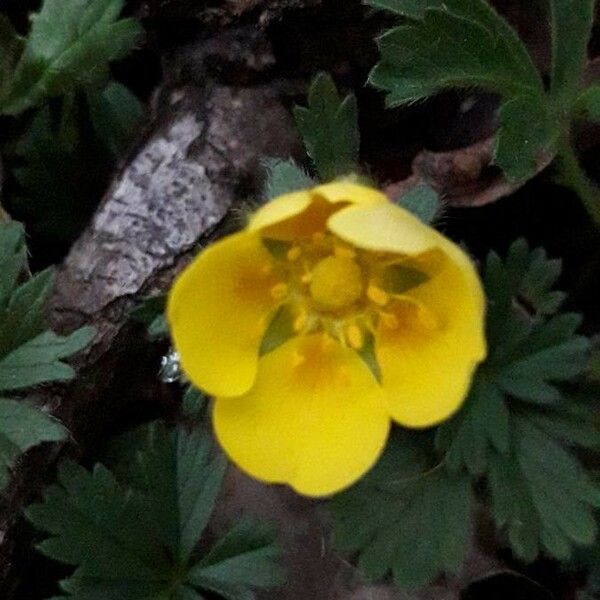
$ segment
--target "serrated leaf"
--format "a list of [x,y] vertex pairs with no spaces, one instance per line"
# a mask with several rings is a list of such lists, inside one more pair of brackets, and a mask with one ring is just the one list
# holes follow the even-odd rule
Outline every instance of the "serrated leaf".
[[213,547],[207,555],[190,570],[187,579],[188,583],[199,588],[214,591],[231,600],[240,600],[250,596],[247,591],[252,588],[269,589],[282,585],[284,581],[282,570],[273,567],[280,556],[280,549],[275,543],[276,535],[273,529],[250,519],[243,519],[220,540]]
[[13,171],[20,188],[13,199],[13,213],[26,220],[31,231],[53,240],[70,241],[76,236],[95,208],[108,179],[108,175],[114,164],[114,160],[94,135],[81,135],[85,131],[90,131],[90,122],[83,105],[76,99],[62,99],[55,112],[48,106],[40,107],[25,134],[18,142],[15,149],[20,165]]
[[95,333],[94,329],[90,327],[84,327],[65,337],[56,334],[50,331],[45,332],[26,342],[10,352],[0,359],[0,390],[18,390],[42,383],[53,381],[63,381],[71,379],[74,375],[73,369],[61,360],[71,356],[86,347],[92,339]]
[[190,385],[187,389],[182,399],[182,412],[185,416],[194,418],[202,414],[208,403],[208,398],[201,391]]
[[32,447],[44,442],[60,441],[66,437],[67,431],[56,419],[29,405],[22,401],[0,398],[0,491],[8,484],[9,472],[18,456]]
[[168,581],[170,566],[167,557],[156,541],[152,523],[138,497],[119,485],[109,470],[98,464],[91,473],[72,462],[65,462],[59,470],[58,483],[46,489],[41,503],[30,506],[25,515],[35,526],[52,535],[37,547],[43,554],[58,561],[79,566],[72,585],[77,586],[77,580],[90,579],[109,582],[122,580],[143,581]]
[[25,265],[27,252],[25,244],[23,227],[14,221],[9,223],[0,223],[0,311],[5,307],[9,297],[16,285],[18,277]]
[[44,331],[44,316],[43,309],[54,282],[54,277],[51,268],[35,275],[14,290],[5,308],[0,310],[0,364],[3,357],[11,350],[17,348],[39,334]]
[[[429,8],[422,14],[422,20],[417,20],[388,31],[379,40],[381,59],[371,73],[369,80],[373,85],[388,92],[387,105],[392,106],[418,101],[445,89],[454,87],[465,88],[477,87],[509,97],[523,93],[534,96],[542,95],[543,89],[541,79],[531,64],[531,60],[516,35],[507,33],[507,26],[484,2],[476,1],[461,4],[461,10],[458,14],[443,8]],[[484,13],[485,19],[481,18],[480,12]]]
[[551,13],[552,57],[551,92],[561,106],[569,108],[575,97],[581,81],[584,67],[587,62],[587,48],[591,33],[594,20],[594,0],[550,0]]
[[510,544],[516,554],[525,561],[533,561],[541,550],[560,560],[569,558],[573,544],[589,544],[595,539],[597,527],[592,511],[600,500],[600,491],[595,488],[582,466],[567,450],[537,427],[530,419],[521,417],[513,419],[511,453],[507,456],[491,454],[489,478],[492,501],[493,515],[499,527],[506,527]]
[[263,164],[267,172],[267,180],[264,187],[263,197],[267,200],[273,199],[281,195],[300,190],[306,189],[315,186],[315,181],[308,174],[291,159],[285,160],[273,158],[268,158],[263,160]]
[[298,128],[303,138],[307,153],[313,161],[320,178],[325,182],[341,175],[346,175],[358,170],[358,157],[360,140],[358,126],[358,112],[355,95],[349,95],[344,98],[340,96],[330,75],[322,73],[315,77],[311,85],[308,96],[308,107],[295,107],[294,114]]
[[98,138],[112,156],[116,159],[120,158],[129,146],[140,124],[143,113],[143,105],[131,91],[120,83],[112,81],[100,92],[93,89],[88,91],[86,95],[89,108],[90,120]]
[[79,600],[202,600],[202,590],[218,590],[225,598],[252,599],[254,587],[270,587],[281,582],[280,571],[275,561],[279,553],[271,535],[261,525],[237,526],[200,559],[192,552],[211,514],[224,475],[225,459],[215,452],[211,439],[206,433],[179,428],[169,431],[163,425],[152,423],[124,436],[111,445],[113,459],[118,468],[119,480],[105,466],[97,465],[92,473],[69,461],[60,468],[58,483],[45,490],[43,501],[30,507],[26,513],[30,522],[51,535],[38,548],[49,557],[77,567],[75,573],[60,584],[69,597]]
[[432,223],[439,212],[440,208],[440,198],[436,191],[428,185],[424,184],[420,184],[413,188],[398,199],[398,204],[409,211],[416,216],[422,221],[427,224]]
[[208,437],[199,431],[188,433],[180,429],[169,432],[164,428],[154,424],[148,428],[146,438],[130,471],[130,482],[147,497],[147,509],[160,533],[160,538],[177,562],[184,563],[188,560],[194,547],[205,527],[212,512],[225,470],[226,462],[222,455],[214,456],[212,443]]
[[335,543],[343,551],[359,553],[359,567],[369,579],[380,579],[391,571],[395,582],[400,588],[411,589],[426,584],[444,571],[454,571],[459,568],[467,548],[470,531],[471,493],[469,477],[465,474],[452,474],[441,465],[432,469],[426,452],[415,443],[403,437],[389,444],[384,456],[374,470],[353,488],[336,496],[331,502],[335,528]]
[[586,88],[578,97],[575,102],[574,113],[578,117],[589,120],[596,123],[600,121],[600,85],[593,85]]
[[494,449],[498,452],[506,454],[509,450],[510,433],[509,426],[509,411],[502,393],[493,382],[480,372],[476,375],[464,407],[457,416],[439,427],[436,436],[436,446],[444,456],[445,463],[450,470],[458,472],[465,466],[471,475],[476,476],[483,474],[487,470],[489,453]]
[[494,163],[502,169],[509,180],[520,181],[526,179],[536,172],[538,165],[542,163],[544,155],[551,155],[554,150],[560,131],[555,119],[551,118],[547,113],[546,103],[540,95],[528,95],[522,94],[514,97],[505,102],[500,108],[499,114],[500,126],[495,142],[494,155]]
[[107,78],[109,63],[126,55],[133,47],[140,35],[140,25],[133,19],[118,19],[123,6],[123,0],[45,0],[40,12],[32,17],[32,24],[25,48],[15,69],[11,87],[0,108],[1,113],[14,115],[39,104],[47,98],[68,93],[84,86],[101,82]]

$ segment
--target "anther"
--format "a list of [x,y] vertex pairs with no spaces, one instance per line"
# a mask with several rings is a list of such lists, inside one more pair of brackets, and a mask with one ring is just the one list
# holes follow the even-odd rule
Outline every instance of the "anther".
[[293,328],[296,333],[298,333],[305,329],[308,321],[308,316],[306,311],[302,310],[295,318],[293,324]]
[[359,326],[355,324],[352,324],[347,327],[346,332],[346,337],[349,344],[354,350],[359,350],[363,347],[364,343],[364,338],[363,333]]
[[281,282],[271,287],[270,293],[273,299],[277,300],[281,300],[287,296],[288,290],[288,286],[285,282]]
[[370,300],[379,306],[385,306],[389,302],[390,298],[388,294],[383,290],[375,285],[371,284],[367,290],[367,295]]
[[302,252],[301,248],[298,246],[293,246],[293,247],[289,249],[286,255],[287,259],[291,262],[295,261],[296,260],[301,256]]

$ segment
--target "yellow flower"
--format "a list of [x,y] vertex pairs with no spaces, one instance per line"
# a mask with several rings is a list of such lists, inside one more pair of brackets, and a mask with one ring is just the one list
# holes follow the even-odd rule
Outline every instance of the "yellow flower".
[[447,419],[464,402],[476,364],[485,357],[483,288],[471,261],[459,247],[374,189],[347,182],[338,182],[279,197],[260,208],[243,231],[223,239],[204,250],[176,281],[169,298],[168,318],[184,372],[197,387],[214,396],[213,422],[216,436],[231,460],[247,473],[266,482],[287,483],[301,493],[317,497],[337,492],[355,482],[374,464],[385,445],[391,421],[413,428],[426,428]]

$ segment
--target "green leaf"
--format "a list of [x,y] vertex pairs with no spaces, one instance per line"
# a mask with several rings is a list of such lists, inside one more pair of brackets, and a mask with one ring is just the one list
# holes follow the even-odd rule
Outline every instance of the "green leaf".
[[171,571],[168,557],[157,542],[153,524],[138,496],[119,485],[111,473],[101,465],[97,465],[91,473],[72,462],[65,462],[59,470],[58,483],[46,489],[41,503],[30,506],[26,513],[27,517],[36,527],[52,535],[38,545],[38,549],[45,555],[55,560],[78,567],[72,579],[63,584],[65,591],[75,590],[84,597],[88,587],[94,589],[98,583],[108,588],[120,585],[129,595],[123,597],[143,597],[142,592],[158,586],[166,587]]
[[494,517],[498,526],[506,528],[511,548],[522,560],[533,561],[541,550],[560,560],[566,560],[570,555],[574,544],[586,545],[592,543],[596,535],[597,528],[592,509],[600,505],[600,490],[594,486],[581,464],[562,446],[540,429],[536,423],[525,417],[518,417],[513,420],[511,438],[511,453],[506,456],[494,453],[490,457],[489,483]]
[[198,430],[188,433],[181,429],[169,432],[163,427],[154,424],[148,428],[145,440],[138,454],[136,463],[131,467],[129,482],[145,496],[148,514],[155,524],[162,541],[179,564],[185,564],[205,527],[212,512],[225,470],[226,462],[222,455],[213,456],[213,447],[209,438]]
[[54,96],[66,94],[84,86],[98,84],[108,77],[108,64],[112,61],[123,57],[132,49],[140,35],[140,25],[133,19],[119,19],[124,0],[45,0],[40,12],[32,17],[32,24],[25,48],[15,69],[11,87],[0,108],[0,112],[11,115],[17,114]]
[[159,295],[146,297],[140,301],[141,302],[130,311],[130,316],[133,320],[146,326],[150,326],[154,320],[165,312],[167,298],[166,294],[161,294]]
[[426,184],[420,184],[413,188],[401,197],[398,202],[400,206],[406,209],[416,216],[422,221],[427,224],[431,224],[439,213],[440,207],[440,201],[439,196],[435,190]]
[[576,100],[574,109],[575,115],[581,118],[589,120],[596,123],[600,121],[600,85],[592,85],[582,91]]
[[254,599],[252,588],[268,588],[281,583],[281,573],[275,561],[279,553],[270,534],[259,525],[239,525],[214,544],[202,558],[192,552],[205,528],[219,492],[225,468],[225,459],[214,452],[209,434],[179,428],[171,431],[154,422],[116,440],[111,449],[119,476],[118,480],[105,466],[97,465],[91,473],[69,461],[60,468],[58,483],[45,490],[43,502],[31,506],[26,513],[31,522],[51,536],[39,545],[40,551],[51,558],[77,567],[73,576],[61,583],[61,588],[76,600],[185,600],[202,599],[201,590],[217,591],[227,598]]
[[182,411],[185,416],[194,418],[202,414],[206,408],[208,403],[208,398],[201,391],[190,385],[184,394],[182,401]]
[[29,230],[51,240],[72,241],[90,217],[108,181],[108,174],[114,166],[114,159],[94,135],[83,134],[92,130],[84,103],[80,102],[78,97],[62,98],[56,107],[43,106],[35,114],[26,132],[16,145],[15,151],[19,166],[13,170],[19,187],[13,200],[13,212],[28,223]]
[[0,223],[0,311],[5,306],[12,291],[16,285],[18,277],[25,267],[27,250],[26,251],[24,232],[23,227],[14,221],[9,223]]
[[22,401],[13,400],[0,398],[0,491],[7,485],[9,478],[9,472],[19,455],[32,447],[44,442],[53,442],[62,440],[66,437],[67,431],[57,420]]
[[24,231],[18,224],[0,225],[0,249],[2,253],[0,260],[0,390],[17,390],[45,382],[70,379],[73,375],[73,368],[60,361],[83,349],[92,339],[94,332],[93,328],[81,328],[65,338],[50,331],[44,331],[44,306],[53,283],[53,271],[47,270],[39,273],[17,286],[18,276],[25,266],[26,250],[24,243]]
[[462,5],[459,15],[442,8],[426,9],[423,18],[398,27],[385,33],[379,40],[381,59],[369,76],[370,83],[388,92],[387,105],[394,106],[418,101],[448,88],[468,88],[477,87],[507,96],[522,94],[541,96],[543,87],[540,77],[533,67],[527,52],[516,36],[496,13],[482,1],[476,0]]
[[562,107],[569,109],[575,98],[580,84],[584,68],[587,62],[587,48],[591,33],[594,20],[594,0],[550,0],[551,16],[552,50],[551,93]]
[[286,161],[274,158],[268,158],[263,160],[263,164],[267,172],[267,179],[263,193],[263,197],[267,200],[272,199],[284,194],[309,188],[315,185],[315,181],[301,168],[291,159],[285,160]]
[[507,453],[509,449],[509,413],[504,396],[495,384],[479,372],[476,376],[464,406],[457,416],[441,425],[436,433],[436,446],[445,456],[445,463],[452,472],[459,472],[465,466],[471,475],[476,476],[485,473],[488,467],[488,457],[493,447],[500,453]]
[[535,173],[541,161],[544,154],[551,155],[554,151],[558,140],[559,132],[556,122],[547,112],[546,105],[540,100],[540,96],[527,95],[523,94],[511,98],[501,106],[499,114],[500,126],[495,142],[494,155],[494,161],[504,172],[508,179],[516,181],[523,180]]
[[308,96],[308,107],[295,107],[294,114],[298,128],[304,140],[307,152],[314,163],[320,178],[324,181],[328,181],[338,176],[349,174],[358,170],[359,149],[360,140],[358,126],[358,111],[355,95],[349,95],[344,98],[340,96],[330,75],[322,73],[315,77],[311,85]]
[[239,523],[217,542],[206,556],[190,570],[186,582],[199,588],[215,592],[231,600],[241,600],[255,597],[249,592],[250,588],[268,589],[281,586],[284,582],[282,570],[273,566],[280,557],[280,550],[275,543],[276,536],[273,528],[249,519],[242,519]]
[[561,261],[549,260],[543,249],[531,250],[523,239],[512,244],[504,261],[494,252],[489,254],[483,276],[488,302],[486,320],[487,360],[477,371],[467,400],[459,413],[438,428],[436,443],[439,451],[445,454],[446,465],[455,472],[465,468],[474,476],[485,474],[489,467],[490,452],[508,454],[510,433],[509,420],[513,414],[526,414],[549,436],[568,444],[595,447],[599,438],[589,408],[568,401],[560,384],[580,376],[588,364],[589,342],[584,336],[575,335],[582,319],[573,313],[554,315],[565,295],[551,289],[561,273]]
[[0,14],[0,102],[9,87],[15,66],[24,48],[24,40],[18,35],[7,16]]
[[423,440],[404,434],[398,438],[391,440],[380,463],[364,479],[351,489],[334,497],[330,505],[333,512],[336,544],[342,551],[359,553],[359,567],[369,579],[381,579],[391,570],[396,584],[403,589],[415,588],[425,584],[443,572],[457,570],[462,563],[470,535],[471,507],[472,501],[469,477],[464,474],[452,474],[441,465],[432,468],[428,454],[421,446]]
[[424,0],[366,0],[365,4],[380,9],[392,12],[400,16],[404,16],[413,18],[422,16],[425,8],[430,5],[433,6],[437,6],[437,3],[433,0],[429,2],[424,2]]
[[370,75],[370,83],[387,92],[387,105],[395,106],[418,101],[450,88],[478,88],[501,95],[500,127],[496,143],[495,160],[510,180],[521,180],[534,174],[542,156],[554,152],[561,124],[554,117],[544,90],[543,82],[526,49],[513,29],[483,0],[413,0],[407,3],[373,0],[372,4],[390,9],[413,20],[385,33],[379,40],[381,59]]
[[52,269],[47,269],[26,281],[13,291],[5,308],[0,310],[0,364],[6,354],[43,332],[44,328],[44,306],[54,283],[54,275]]
[[104,145],[108,152],[117,159],[121,157],[129,146],[140,124],[143,113],[143,105],[134,94],[123,85],[117,82],[111,81],[100,94],[95,90],[88,90],[86,97],[88,103],[91,122],[98,138]]
[[16,390],[25,388],[45,382],[70,380],[74,375],[73,368],[61,361],[84,349],[89,344],[96,331],[90,327],[84,327],[65,337],[59,336],[51,331],[47,331],[26,342],[0,359],[0,390]]

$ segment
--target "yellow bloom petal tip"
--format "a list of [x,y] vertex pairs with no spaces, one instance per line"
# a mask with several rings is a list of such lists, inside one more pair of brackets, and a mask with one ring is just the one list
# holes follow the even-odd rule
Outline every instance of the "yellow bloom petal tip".
[[[485,302],[481,282],[469,257],[457,245],[388,200],[381,192],[347,180],[281,196],[258,209],[245,229],[210,246],[181,274],[170,292],[167,315],[185,373],[193,383],[215,397],[213,420],[216,436],[230,459],[251,476],[269,483],[285,483],[304,495],[321,496],[335,493],[355,483],[376,462],[385,445],[391,422],[418,429],[436,425],[459,409],[467,394],[474,371],[485,356],[484,321]],[[401,280],[401,290],[389,283],[390,267],[411,275]],[[268,334],[267,351],[262,342]]]

